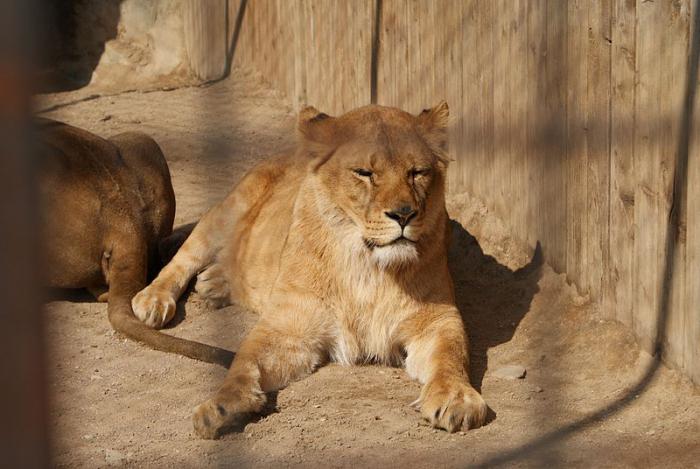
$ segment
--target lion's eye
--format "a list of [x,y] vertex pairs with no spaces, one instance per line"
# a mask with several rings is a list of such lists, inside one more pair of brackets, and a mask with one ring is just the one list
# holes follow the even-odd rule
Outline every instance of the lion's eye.
[[419,168],[421,169],[415,168],[417,169],[412,169],[409,174],[413,178],[424,176],[428,175],[430,171],[428,168]]
[[373,172],[369,170],[360,168],[356,169],[352,171],[357,175],[361,177],[368,178],[372,176]]

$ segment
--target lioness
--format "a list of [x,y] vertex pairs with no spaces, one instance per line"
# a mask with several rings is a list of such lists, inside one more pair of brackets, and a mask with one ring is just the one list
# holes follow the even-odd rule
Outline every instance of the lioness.
[[483,425],[488,407],[469,381],[467,339],[455,302],[452,282],[447,264],[448,220],[444,197],[445,174],[448,158],[445,152],[448,106],[444,103],[415,116],[391,107],[365,106],[335,118],[308,107],[300,113],[298,125],[300,136],[297,153],[255,166],[224,201],[205,215],[169,264],[148,287],[135,296],[132,303],[136,315],[157,327],[172,319],[176,301],[191,277],[200,272],[196,288],[205,295],[239,302],[262,313],[258,323],[244,341],[219,392],[196,409],[193,418],[195,431],[204,438],[214,438],[240,414],[260,411],[268,393],[310,373],[329,359],[346,365],[367,361],[386,363],[404,362],[408,374],[425,384],[416,403],[432,425],[453,432],[460,428],[471,429]]
[[98,293],[99,299],[108,301],[108,317],[114,328],[125,335],[159,350],[176,353],[213,363],[228,365],[233,357],[232,352],[159,333],[133,316],[131,308],[131,298],[147,284],[147,270],[155,268],[158,261],[158,242],[171,233],[175,209],[175,201],[167,163],[157,143],[147,135],[135,132],[121,134],[106,140],[79,128],[47,119],[36,119],[39,158],[38,174],[42,213],[42,242],[46,255],[45,279],[49,286],[60,288],[85,288],[99,292],[107,285],[109,293]]

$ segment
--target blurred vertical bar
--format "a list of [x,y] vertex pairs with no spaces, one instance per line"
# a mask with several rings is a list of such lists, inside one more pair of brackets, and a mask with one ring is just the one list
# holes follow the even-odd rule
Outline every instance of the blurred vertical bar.
[[0,4],[0,407],[0,465],[4,467],[45,467],[49,465],[49,458],[46,422],[46,395],[45,390],[43,332],[40,311],[41,292],[39,279],[35,200],[36,185],[33,180],[34,159],[31,144],[29,122],[31,83],[37,31],[42,31],[32,14],[37,12],[38,4],[30,0],[2,0]]

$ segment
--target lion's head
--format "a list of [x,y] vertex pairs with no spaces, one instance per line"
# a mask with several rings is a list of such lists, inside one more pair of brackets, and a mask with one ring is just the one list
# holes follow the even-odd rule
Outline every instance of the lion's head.
[[334,212],[332,216],[338,224],[347,226],[352,236],[359,240],[377,264],[383,268],[415,262],[428,245],[444,234],[444,188],[447,163],[446,147],[446,130],[449,113],[447,103],[442,103],[415,116],[398,109],[372,105],[354,110],[340,117],[331,117],[311,107],[304,109],[299,116],[299,129],[305,151],[313,157],[310,168],[317,178]]

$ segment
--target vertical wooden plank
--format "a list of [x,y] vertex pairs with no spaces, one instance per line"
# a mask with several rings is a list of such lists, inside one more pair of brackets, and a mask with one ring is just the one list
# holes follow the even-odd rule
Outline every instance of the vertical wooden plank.
[[609,133],[610,127],[609,104],[610,82],[610,0],[601,0],[588,6],[587,75],[587,87],[588,115],[586,120],[588,157],[587,180],[586,241],[588,245],[585,261],[588,265],[586,269],[586,282],[594,299],[599,299],[603,286],[603,276],[607,269],[608,257],[607,252],[608,248],[609,204]]
[[544,83],[545,89],[539,88],[538,92],[543,98],[539,105],[545,107],[545,120],[540,126],[538,148],[542,148],[541,157],[545,160],[539,166],[541,173],[532,172],[535,177],[531,184],[540,188],[540,202],[536,216],[540,223],[538,237],[544,247],[546,258],[557,272],[566,272],[566,243],[567,239],[566,218],[566,193],[568,188],[566,167],[568,142],[566,136],[568,76],[567,41],[568,35],[567,20],[568,8],[566,2],[548,1],[546,5],[546,42],[544,54],[545,78]]
[[496,23],[496,5],[492,2],[478,2],[474,21],[469,24],[477,30],[478,42],[478,50],[476,67],[478,72],[477,78],[479,99],[477,100],[475,109],[464,109],[468,116],[475,115],[474,123],[468,121],[467,125],[477,125],[478,129],[477,138],[480,142],[479,160],[479,172],[475,174],[479,179],[482,194],[486,194],[485,188],[488,187],[490,200],[495,196],[494,192],[500,189],[496,186],[488,185],[493,179],[497,150],[495,142],[496,103],[495,96],[495,69],[500,41],[498,41],[499,33]]
[[252,52],[253,48],[254,20],[254,2],[249,2],[246,6],[246,12],[243,19],[236,56],[234,58],[234,66],[241,67],[248,69],[254,68]]
[[[686,299],[685,322],[687,328],[684,354],[686,361],[686,369],[689,376],[696,384],[700,384],[700,306],[700,265],[700,118],[698,114],[700,107],[700,93],[696,92],[695,100],[693,104],[695,113],[690,130],[690,142],[688,168],[688,178],[686,198],[687,202],[687,247],[685,263],[686,269]],[[695,9],[696,2],[691,2],[691,28],[697,23],[700,12]],[[694,36],[690,45],[700,41],[700,37]],[[698,83],[692,83],[691,86],[698,86]]]
[[277,4],[278,16],[281,20],[279,26],[281,30],[280,39],[278,47],[283,53],[280,62],[280,69],[283,77],[284,89],[285,93],[292,103],[295,104],[296,83],[296,75],[295,64],[297,60],[294,38],[293,33],[296,25],[293,10],[294,4],[298,4],[298,1],[292,2],[281,0],[277,0]]
[[316,106],[320,106],[318,96],[318,90],[315,84],[315,75],[313,67],[314,62],[321,59],[317,46],[318,41],[315,20],[314,9],[318,2],[312,1],[304,3],[305,12],[304,16],[306,21],[305,34],[306,51],[307,51],[305,64],[304,65],[307,77],[307,99],[306,104]]
[[[447,28],[447,33],[443,38],[445,50],[444,73],[442,84],[449,107],[451,116],[449,133],[450,137],[449,146],[451,157],[455,159],[451,164],[448,174],[448,191],[454,191],[458,186],[455,176],[459,174],[461,166],[469,164],[466,149],[461,145],[463,128],[468,125],[474,125],[474,114],[466,114],[463,104],[462,55],[462,35],[465,28],[475,28],[474,24],[465,24],[463,15],[462,2],[455,2],[448,0],[445,6],[445,18],[450,18]],[[439,23],[441,16],[437,15],[436,19]],[[475,171],[481,171],[477,167]],[[439,27],[437,22],[435,28]]]
[[[493,136],[494,144],[494,153],[492,159],[492,165],[483,182],[487,185],[491,194],[491,202],[500,215],[506,214],[510,192],[509,183],[510,174],[508,153],[512,114],[511,109],[511,101],[508,94],[510,73],[509,64],[509,50],[511,46],[509,25],[512,12],[509,2],[501,0],[494,2],[494,83],[493,88],[494,120],[495,124]],[[477,193],[479,197],[484,197],[482,193]]]
[[435,80],[436,70],[435,63],[439,61],[439,53],[435,47],[437,35],[444,34],[444,28],[438,29],[434,29],[435,4],[432,0],[431,2],[417,2],[417,21],[419,36],[419,51],[420,55],[419,60],[420,77],[419,96],[418,106],[411,111],[416,113],[433,105],[434,102],[437,102]]
[[308,20],[305,14],[307,10],[306,7],[307,0],[299,0],[292,4],[290,15],[294,24],[293,38],[295,55],[293,60],[295,73],[295,79],[294,104],[297,110],[307,103],[307,92],[306,57],[308,46],[306,39],[306,33]]
[[[529,0],[519,0],[510,2],[509,8],[513,11],[510,25],[511,35],[509,82],[509,88],[508,93],[512,111],[508,151],[510,180],[509,188],[510,208],[505,210],[509,211],[508,219],[515,235],[524,240],[528,240],[528,233],[532,221],[527,217],[528,193],[527,183],[529,174],[529,166],[527,148],[528,69],[527,64],[528,60],[527,15]],[[538,8],[536,3],[532,2],[533,8]],[[544,31],[539,31],[537,35],[542,35]]]
[[[360,45],[364,58],[360,64],[356,64],[358,70],[357,81],[358,94],[353,107],[370,104],[371,100],[371,75],[372,45],[376,5],[379,0],[364,0],[359,7],[358,17],[354,25],[355,31],[358,31],[357,41]],[[347,56],[352,57],[351,48]],[[354,48],[356,45],[351,43],[349,47]],[[370,29],[365,26],[370,24]]]
[[212,0],[204,3],[191,0],[184,3],[183,25],[185,45],[190,67],[197,77],[203,80],[214,80],[222,77],[225,71],[226,61],[227,26],[226,21],[226,5],[225,0]]
[[[687,297],[686,324],[688,324],[688,330],[686,346],[687,369],[691,378],[696,384],[700,384],[700,307],[700,284],[697,280],[700,276],[700,118],[698,114],[700,107],[700,94],[696,91],[695,101],[692,105],[694,110],[694,119],[691,123],[688,172],[687,198],[688,238],[688,249],[686,255],[686,291]],[[691,2],[691,15],[690,26],[692,33],[689,50],[692,50],[693,45],[700,42],[700,35],[698,29],[700,22],[700,10],[696,9],[696,2]],[[696,87],[700,84],[695,82],[690,85]]]
[[567,139],[568,143],[567,160],[567,234],[567,260],[566,265],[567,277],[584,290],[590,288],[585,282],[586,278],[583,260],[587,259],[587,245],[584,241],[585,231],[587,187],[587,178],[581,176],[587,173],[587,149],[586,126],[587,104],[585,99],[586,95],[587,57],[583,45],[587,43],[587,5],[579,0],[572,0],[568,5],[568,33],[567,38],[568,74],[567,115]]
[[635,123],[634,94],[636,46],[635,37],[636,5],[626,0],[614,0],[612,14],[612,26],[611,123],[610,228],[610,257],[608,285],[603,302],[604,306],[603,310],[626,325],[631,326],[633,318],[635,257],[634,252],[635,237],[634,228],[635,183],[634,176],[634,149]]
[[463,6],[460,48],[462,68],[459,72],[462,93],[460,113],[461,117],[461,130],[458,136],[462,159],[458,167],[458,177],[455,183],[464,190],[468,190],[480,197],[484,198],[482,182],[483,178],[489,169],[483,164],[482,155],[479,149],[481,141],[478,134],[478,124],[475,120],[475,111],[481,98],[480,92],[479,73],[479,55],[480,47],[477,23],[477,15],[478,1],[464,1]]
[[[426,106],[432,106],[443,100],[447,101],[449,106],[447,87],[449,86],[448,78],[446,74],[447,65],[450,59],[452,44],[454,41],[455,23],[458,23],[460,19],[456,17],[447,15],[452,13],[452,6],[448,0],[437,0],[431,4],[431,8],[430,23],[426,26],[433,36],[432,53],[434,59],[432,63],[428,61],[427,66],[432,68],[433,76],[431,92],[429,96],[430,102],[426,103]],[[450,109],[451,119],[451,123],[454,122],[454,115],[452,109]]]
[[401,106],[409,112],[416,112],[422,108],[421,102],[422,100],[420,91],[422,78],[420,44],[421,34],[418,21],[420,12],[419,8],[420,2],[415,1],[408,1],[406,10],[407,64],[406,72],[408,81],[408,86],[403,95]]
[[[681,129],[683,124],[685,87],[688,70],[687,64],[689,47],[689,19],[690,7],[689,0],[664,3],[662,11],[663,26],[667,40],[667,47],[661,50],[661,81],[665,94],[661,102],[661,112],[658,118],[662,120],[660,139],[662,152],[660,156],[661,166],[659,173],[661,186],[659,190],[661,195],[659,228],[664,230],[663,243],[665,248],[671,209],[673,205],[674,182],[679,149],[681,144]],[[685,311],[687,307],[686,301],[685,272],[687,214],[684,205],[679,202],[680,206],[676,207],[680,216],[675,246],[676,252],[671,280],[671,287],[669,311],[667,318],[665,356],[668,362],[683,371],[686,367],[685,337],[691,324],[686,324]],[[664,248],[658,266],[661,272],[660,281],[664,281],[662,276],[668,261]]]
[[527,135],[522,156],[526,161],[526,172],[520,176],[528,186],[528,190],[523,194],[525,203],[524,212],[525,219],[529,226],[525,227],[526,242],[531,245],[535,244],[542,232],[547,231],[543,226],[548,218],[543,217],[543,210],[546,205],[544,198],[544,179],[540,179],[544,171],[543,167],[547,149],[547,143],[543,133],[544,129],[548,122],[547,109],[545,105],[549,93],[546,73],[547,43],[547,16],[546,3],[540,2],[531,2],[528,6],[526,27],[527,31],[527,50],[525,91],[527,101],[525,125]]
[[635,108],[637,130],[635,136],[635,178],[637,182],[634,217],[636,222],[635,245],[635,256],[638,260],[635,282],[637,289],[634,323],[634,329],[642,344],[648,350],[652,352],[656,312],[659,302],[658,287],[660,278],[657,266],[662,242],[659,230],[659,212],[658,173],[660,169],[659,155],[661,154],[658,125],[662,87],[660,81],[661,66],[659,52],[665,45],[665,36],[657,34],[661,25],[660,3],[638,0],[637,5],[638,22],[637,33],[637,82]]
[[318,71],[319,86],[322,81],[324,76],[331,76],[336,78],[328,80],[332,89],[327,97],[325,108],[329,109],[334,114],[343,114],[342,104],[343,88],[347,81],[347,76],[337,71],[342,71],[341,61],[339,56],[341,52],[339,37],[347,34],[348,24],[339,22],[339,17],[341,12],[336,3],[332,0],[325,0],[324,7],[323,19],[332,18],[332,21],[324,21],[319,18],[319,23],[323,24],[324,36],[325,39],[323,45],[326,50],[327,64],[325,68]]
[[379,31],[379,37],[377,73],[377,104],[388,106],[394,102],[395,86],[395,79],[394,81],[396,56],[395,47],[395,33],[397,26],[395,3],[387,1],[382,5],[381,27]]
[[409,76],[411,72],[409,66],[409,37],[411,25],[409,21],[409,16],[408,12],[409,8],[408,2],[399,0],[396,5],[397,23],[397,28],[396,32],[397,38],[396,50],[397,54],[396,69],[396,73],[395,77],[397,89],[395,106],[408,110],[409,102],[410,86]]
[[301,33],[303,36],[303,41],[306,53],[304,57],[303,67],[306,78],[306,98],[304,104],[309,105],[314,105],[315,103],[317,90],[315,89],[312,70],[310,64],[316,58],[315,43],[315,26],[313,20],[313,0],[305,0],[301,6],[303,12],[302,16],[304,24],[304,28]]

